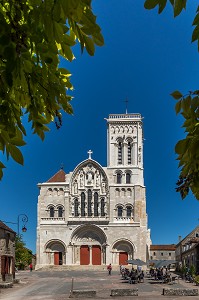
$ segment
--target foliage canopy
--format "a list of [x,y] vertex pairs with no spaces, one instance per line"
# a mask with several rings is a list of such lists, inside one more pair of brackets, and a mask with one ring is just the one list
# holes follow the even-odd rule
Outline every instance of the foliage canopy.
[[[18,163],[23,164],[23,156],[19,148],[25,144],[24,138],[26,135],[26,130],[23,124],[23,118],[26,113],[28,116],[28,120],[32,126],[33,133],[36,134],[43,140],[45,136],[45,132],[49,130],[48,124],[53,121],[58,129],[61,125],[61,110],[72,115],[72,108],[70,104],[71,96],[67,93],[74,88],[70,81],[70,71],[64,68],[59,67],[61,57],[70,62],[74,59],[72,47],[79,43],[82,53],[85,48],[89,55],[94,55],[95,50],[95,46],[102,46],[104,42],[100,27],[96,24],[96,16],[92,13],[91,0],[0,0],[0,121],[0,149],[6,156],[8,160],[10,156]],[[0,161],[0,178],[2,178],[5,165]]]
[[19,237],[17,234],[15,242],[15,263],[17,267],[17,268],[22,269],[25,267],[29,266],[29,265],[32,261],[32,251],[26,248],[23,240],[21,234]]
[[[190,189],[198,201],[199,199],[199,132],[199,90],[194,91],[189,91],[187,95],[183,95],[180,91],[174,91],[171,95],[177,102],[175,106],[176,114],[180,114],[183,116],[184,120],[183,126],[185,130],[186,135],[184,139],[179,141],[176,145],[175,150],[177,157],[179,161],[180,172],[179,179],[177,183],[176,191],[180,193],[183,200],[188,194]],[[158,13],[162,13],[168,3],[172,6],[174,15],[174,17],[178,16],[182,11],[182,10],[186,8],[187,0],[146,0],[144,5],[146,9],[152,9],[158,6]],[[199,6],[192,24],[194,28],[192,35],[192,42],[196,41],[198,44],[198,51],[199,49]]]

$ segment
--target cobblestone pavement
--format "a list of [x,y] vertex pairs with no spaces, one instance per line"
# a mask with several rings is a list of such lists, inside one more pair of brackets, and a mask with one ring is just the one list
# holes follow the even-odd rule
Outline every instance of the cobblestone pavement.
[[118,271],[113,271],[112,275],[108,277],[106,270],[103,271],[79,270],[71,271],[35,271],[31,272],[27,271],[21,271],[16,274],[16,278],[20,279],[22,283],[14,284],[13,288],[5,289],[1,289],[0,294],[0,299],[7,300],[23,300],[27,299],[32,300],[58,300],[69,299],[69,296],[72,284],[72,277],[73,279],[73,285],[74,289],[89,289],[97,291],[97,297],[94,299],[113,299],[110,297],[111,289],[118,288],[138,288],[138,296],[126,297],[113,297],[116,299],[128,300],[131,299],[139,299],[146,300],[150,299],[179,300],[187,300],[189,299],[194,300],[199,299],[199,297],[191,296],[162,296],[163,288],[198,288],[194,284],[185,282],[181,280],[173,285],[158,283],[150,279],[146,278],[144,283],[134,284],[130,284],[122,279]]

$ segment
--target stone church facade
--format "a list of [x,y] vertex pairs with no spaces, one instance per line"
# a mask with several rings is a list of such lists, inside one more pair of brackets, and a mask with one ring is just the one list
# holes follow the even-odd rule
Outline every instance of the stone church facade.
[[110,114],[107,120],[107,167],[103,167],[92,158],[92,151],[88,151],[89,157],[83,161],[71,172],[67,174],[62,169],[46,182],[38,184],[40,192],[38,198],[37,243],[37,260],[36,269],[51,265],[106,265],[110,263],[114,265],[127,264],[126,259],[138,258],[145,261],[149,258],[150,238],[150,232],[147,225],[146,202],[143,169],[143,139],[142,118],[140,114]]

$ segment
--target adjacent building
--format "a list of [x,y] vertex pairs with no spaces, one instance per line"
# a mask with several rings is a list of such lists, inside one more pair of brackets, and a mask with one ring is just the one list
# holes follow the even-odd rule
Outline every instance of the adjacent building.
[[175,255],[176,245],[174,244],[169,244],[165,245],[151,245],[150,248],[150,260],[175,260]]
[[92,158],[92,151],[88,150],[88,158],[78,164],[74,170],[68,173],[61,169],[47,181],[39,184],[37,231],[37,261],[36,268],[52,265],[86,265],[127,264],[127,259],[138,258],[145,261],[149,258],[150,236],[146,211],[146,189],[144,183],[143,154],[143,123],[141,114],[124,114],[110,114],[107,120],[107,164],[106,168]]
[[1,221],[0,222],[0,275],[0,281],[12,282],[15,276],[15,241],[16,233],[10,228]]
[[189,270],[191,266],[194,266],[196,273],[199,273],[199,226],[197,226],[193,231],[189,233],[186,237],[182,239],[180,238],[178,243],[176,246],[176,251],[177,269],[179,269],[179,270],[185,267],[187,267]]

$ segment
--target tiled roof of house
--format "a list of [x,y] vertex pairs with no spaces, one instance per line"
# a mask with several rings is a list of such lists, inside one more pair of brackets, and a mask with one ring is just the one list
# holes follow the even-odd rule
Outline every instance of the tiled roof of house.
[[0,228],[6,230],[10,232],[17,233],[14,231],[0,220]]
[[156,250],[156,251],[159,250],[163,250],[167,251],[165,250],[171,251],[175,251],[176,247],[176,245],[174,244],[170,244],[168,245],[151,245],[150,248],[151,251]]
[[57,173],[50,178],[47,182],[65,182],[65,176],[66,174],[63,169],[60,169]]

